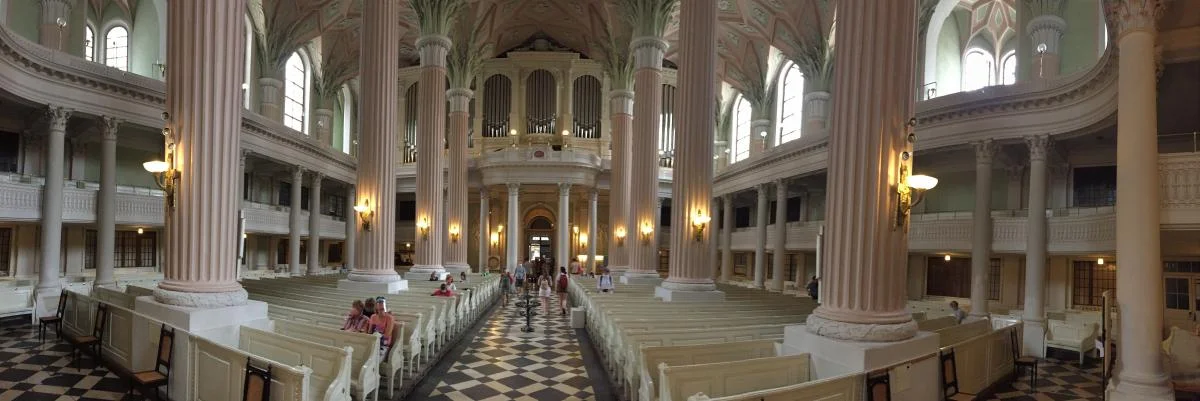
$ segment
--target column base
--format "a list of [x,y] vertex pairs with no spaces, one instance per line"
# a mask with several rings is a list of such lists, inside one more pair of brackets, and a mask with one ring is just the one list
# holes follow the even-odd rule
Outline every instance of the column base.
[[896,324],[876,324],[850,323],[824,318],[815,314],[810,314],[807,319],[805,327],[810,333],[827,338],[855,342],[892,342],[903,341],[913,338],[918,331],[916,322],[911,320]]
[[1044,337],[1045,331],[1045,322],[1041,320],[1032,320],[1022,319],[1023,323],[1022,342],[1022,355],[1034,356],[1040,358],[1045,358],[1045,341]]
[[444,266],[445,271],[456,275],[463,272],[471,273],[472,271],[470,265],[465,263],[460,264],[454,263],[449,263]]
[[620,277],[619,282],[623,284],[656,284],[662,281],[661,276],[656,272],[643,272],[625,271]]
[[156,302],[163,304],[189,308],[219,308],[244,305],[248,302],[248,295],[246,291],[239,286],[234,291],[220,292],[186,292],[162,289],[160,283],[160,287],[154,289],[154,298]]
[[619,265],[608,265],[607,268],[611,274],[623,273],[629,270],[629,266]]
[[1139,377],[1137,383],[1126,377],[1123,381],[1120,372],[1114,376],[1106,390],[1107,400],[1120,401],[1160,400],[1164,401],[1175,400],[1175,395],[1169,383],[1169,378],[1165,375],[1150,377]]
[[[865,342],[840,340],[815,334],[807,325],[786,326],[781,351],[785,356],[806,353],[811,355],[813,381],[847,374],[868,372],[934,354],[939,351],[939,337],[936,333],[920,332],[910,339],[894,342]],[[913,363],[891,367],[891,401],[924,401],[941,399],[937,357],[929,357]]]
[[349,281],[382,283],[405,280],[395,271],[389,270],[377,271],[373,270],[354,270],[349,273],[347,277]]
[[725,298],[725,293],[714,289],[704,290],[688,290],[667,288],[667,284],[673,284],[665,281],[662,285],[655,288],[655,297],[660,298],[665,302],[692,302],[723,301]]
[[338,288],[362,292],[394,294],[408,289],[408,281],[403,279],[394,281],[382,282],[359,281],[348,279],[343,279],[338,281]]
[[438,265],[416,265],[403,275],[406,280],[427,281],[431,274],[436,273],[438,276],[439,280],[444,280],[448,274],[444,266]]

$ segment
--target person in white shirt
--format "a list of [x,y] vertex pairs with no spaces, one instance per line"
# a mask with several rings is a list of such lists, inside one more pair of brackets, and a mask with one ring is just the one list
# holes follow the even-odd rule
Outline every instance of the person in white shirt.
[[608,269],[606,267],[597,281],[597,288],[602,292],[606,293],[610,293],[614,292],[614,287],[613,280]]
[[967,315],[965,311],[961,310],[957,301],[950,301],[950,307],[952,311],[952,315],[956,318],[957,323],[961,324]]

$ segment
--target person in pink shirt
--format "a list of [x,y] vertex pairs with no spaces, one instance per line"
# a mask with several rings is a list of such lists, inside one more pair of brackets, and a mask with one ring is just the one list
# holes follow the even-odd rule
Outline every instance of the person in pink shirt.
[[370,329],[369,333],[380,333],[382,337],[381,346],[381,350],[386,350],[392,339],[392,330],[394,325],[395,319],[386,306],[386,299],[383,297],[376,297],[376,312],[371,316],[369,321]]

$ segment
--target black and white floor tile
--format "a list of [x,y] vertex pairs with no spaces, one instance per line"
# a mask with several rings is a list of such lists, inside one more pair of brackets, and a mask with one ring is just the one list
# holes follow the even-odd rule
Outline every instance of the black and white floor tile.
[[88,355],[73,362],[70,357],[71,346],[57,338],[52,332],[48,333],[44,344],[38,341],[37,327],[29,323],[28,316],[0,320],[0,401],[49,400],[130,400],[143,399],[139,396],[125,397],[128,386],[128,382],[97,363]]
[[1030,401],[1099,401],[1103,399],[1103,392],[1100,362],[1096,359],[1091,359],[1081,367],[1077,360],[1077,353],[1053,351],[1048,358],[1038,361],[1037,389],[1031,387],[1028,372],[1023,371],[1008,382],[998,384],[988,392],[974,399],[981,401],[1007,401],[1011,400]]
[[444,373],[432,375],[427,379],[437,382],[427,394],[416,393],[418,400],[455,401],[465,400],[482,401],[505,400],[598,400],[593,383],[608,383],[605,378],[590,378],[576,331],[570,328],[568,318],[552,307],[549,314],[540,314],[532,319],[533,333],[524,333],[519,329],[525,326],[525,318],[520,315],[513,301],[505,308],[497,309],[459,356],[447,356],[454,361]]

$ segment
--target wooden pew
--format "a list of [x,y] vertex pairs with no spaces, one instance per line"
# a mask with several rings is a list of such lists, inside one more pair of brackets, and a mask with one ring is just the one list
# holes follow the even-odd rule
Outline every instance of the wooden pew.
[[246,351],[225,346],[201,337],[192,336],[188,345],[188,352],[191,356],[189,370],[195,377],[185,382],[194,400],[241,400],[245,377],[245,367],[248,361],[253,361],[255,366],[264,367],[269,364],[271,368],[271,401],[307,401],[315,399],[309,384],[312,372],[309,367],[290,364],[265,358]]
[[797,355],[770,357],[704,364],[672,366],[664,363],[658,365],[660,383],[658,401],[684,401],[691,395],[699,393],[720,397],[776,388],[809,381],[812,374],[809,353]]
[[[328,346],[338,348],[352,348],[351,363],[352,368],[351,385],[352,396],[357,400],[364,401],[369,394],[375,393],[377,400],[380,377],[379,368],[381,361],[379,352],[381,340],[380,334],[365,334],[318,327],[282,320],[273,321],[273,331],[279,334]],[[397,338],[403,338],[403,323],[397,323]],[[399,353],[402,347],[394,347],[392,352]]]
[[238,349],[260,357],[279,362],[292,366],[303,366],[311,369],[307,384],[309,395],[308,399],[314,401],[338,401],[349,400],[350,396],[351,363],[353,351],[351,347],[336,348],[245,326],[240,326]]
[[713,398],[705,394],[696,394],[689,397],[687,401],[810,401],[814,400],[827,401],[860,401],[866,399],[866,393],[865,374],[852,374],[842,376],[818,380],[765,390],[753,391],[739,394]]
[[658,374],[651,375],[651,371],[657,372],[657,368],[661,363],[671,366],[692,365],[725,362],[777,356],[778,342],[771,340],[754,340],[715,344],[688,345],[682,346],[643,347],[642,352],[642,366],[640,373],[639,401],[654,401],[659,397]]

